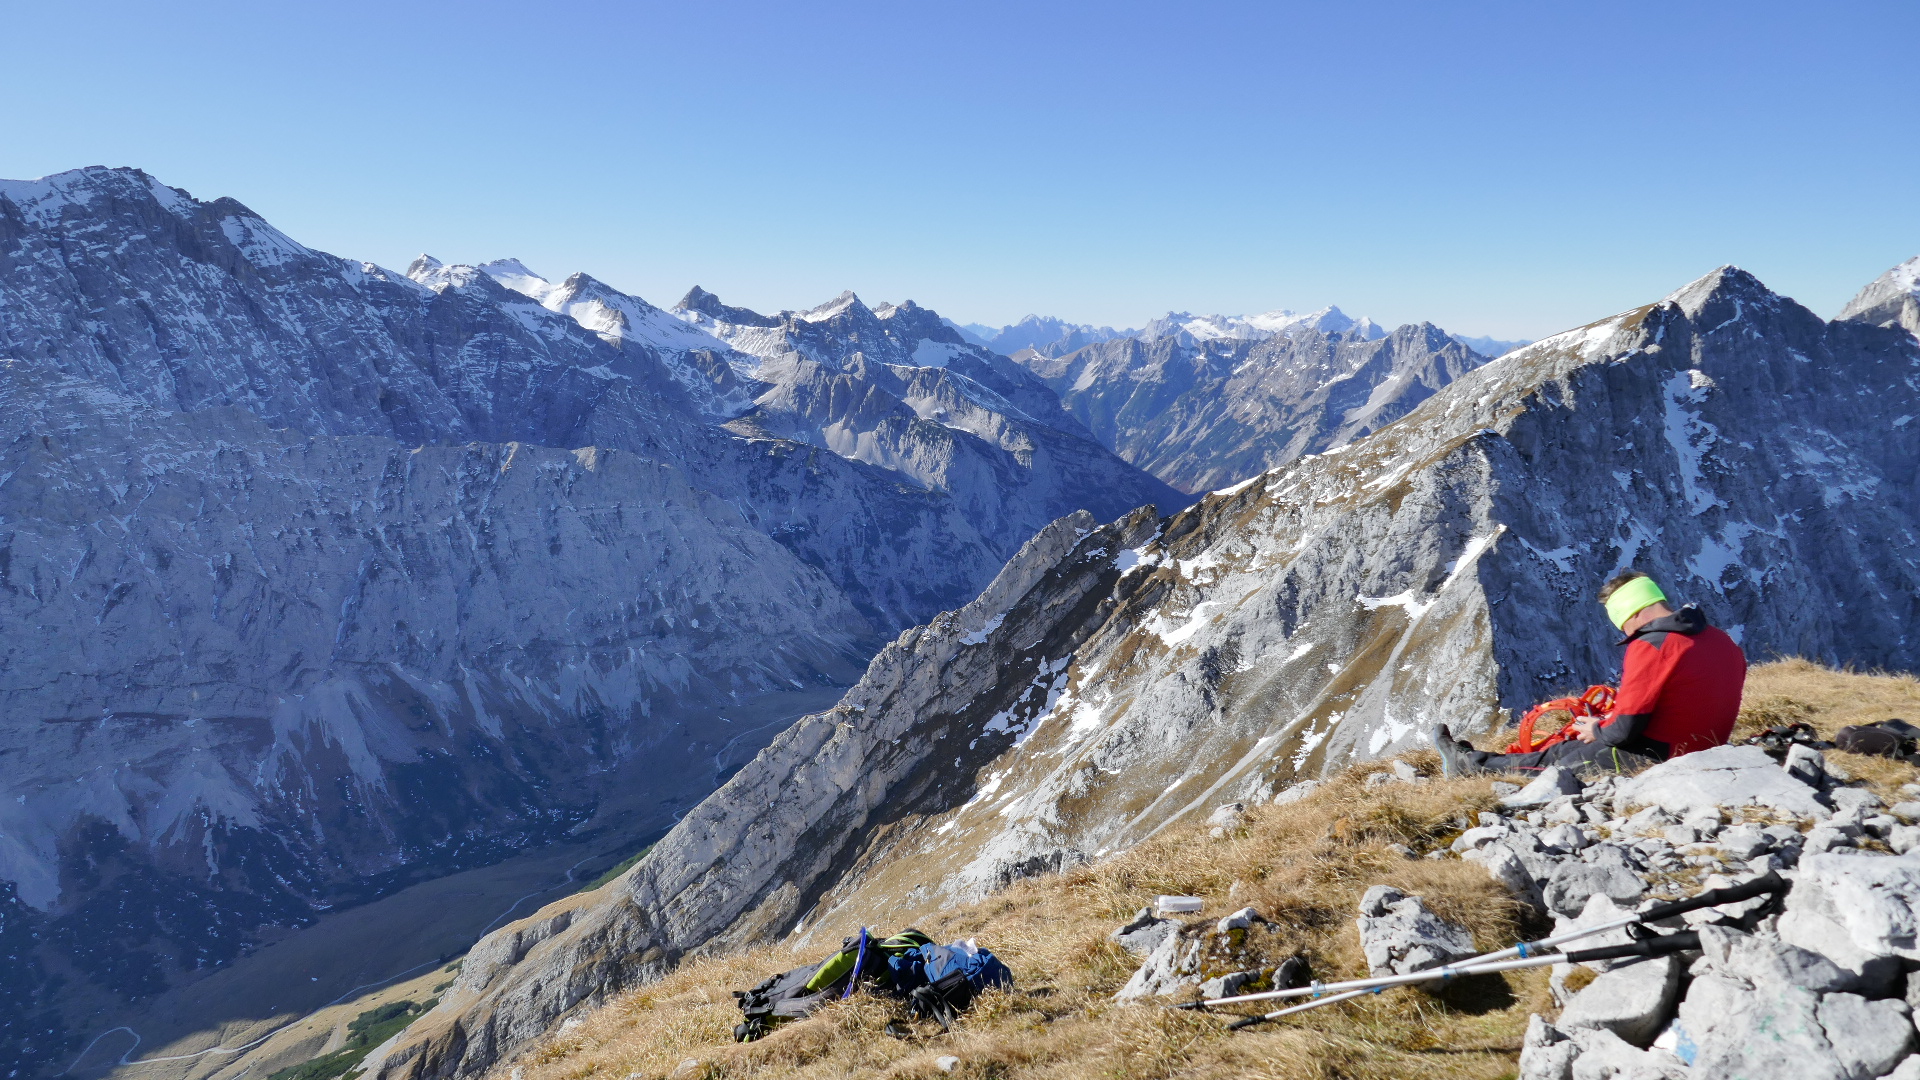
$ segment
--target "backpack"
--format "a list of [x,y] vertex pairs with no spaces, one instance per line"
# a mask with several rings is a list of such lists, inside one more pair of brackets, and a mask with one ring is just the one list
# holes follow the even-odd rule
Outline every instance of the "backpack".
[[931,938],[912,928],[877,942],[864,926],[856,937],[845,938],[841,949],[824,960],[769,977],[750,990],[732,992],[745,1018],[734,1030],[736,1041],[746,1043],[764,1036],[779,1024],[811,1015],[830,1001],[850,996],[861,983],[877,981],[891,987],[893,979],[890,957],[933,943]]
[[1920,738],[1920,730],[1900,719],[1892,719],[1871,724],[1843,727],[1836,736],[1834,745],[1840,750],[1865,755],[1898,758],[1914,762],[1917,742]]
[[944,1030],[950,1030],[958,1015],[969,1007],[977,993],[991,987],[1009,988],[1014,980],[1007,966],[991,953],[966,940],[946,946],[926,944],[889,958],[896,993],[906,993],[913,1016],[937,1020]]

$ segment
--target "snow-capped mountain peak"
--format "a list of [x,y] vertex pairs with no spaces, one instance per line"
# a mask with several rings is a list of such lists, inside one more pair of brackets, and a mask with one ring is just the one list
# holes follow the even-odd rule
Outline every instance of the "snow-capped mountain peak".
[[1916,256],[1890,269],[1871,282],[1841,310],[1838,319],[1858,320],[1884,326],[1900,325],[1920,338],[1920,256]]
[[808,322],[821,322],[841,315],[856,308],[869,311],[853,291],[847,290],[827,302],[809,310],[797,313],[798,319]]
[[1369,318],[1353,319],[1334,305],[1310,312],[1300,313],[1282,309],[1251,315],[1212,315],[1196,316],[1188,312],[1172,312],[1151,322],[1138,335],[1142,340],[1151,341],[1183,333],[1198,341],[1221,340],[1264,340],[1306,328],[1330,334],[1345,333],[1357,334],[1362,340],[1376,340],[1385,336],[1385,331]]

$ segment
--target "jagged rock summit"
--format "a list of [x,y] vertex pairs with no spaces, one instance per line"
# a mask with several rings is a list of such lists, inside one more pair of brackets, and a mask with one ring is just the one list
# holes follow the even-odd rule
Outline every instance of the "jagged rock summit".
[[[1910,481],[1920,460],[1920,344],[1904,331],[1849,318],[1829,323],[1729,266],[1656,302],[1544,340],[1462,374],[1400,419],[1343,448],[1303,458],[1230,487],[1167,519],[1141,511],[1103,526],[1083,515],[1049,526],[974,603],[899,638],[834,710],[806,718],[707,801],[603,898],[544,914],[486,939],[455,991],[368,1074],[386,1079],[473,1075],[552,1022],[704,945],[804,929],[838,910],[877,924],[912,906],[981,895],[1010,880],[1119,850],[1224,802],[1257,800],[1346,764],[1412,746],[1433,722],[1484,731],[1511,710],[1609,675],[1618,655],[1591,591],[1617,567],[1641,566],[1737,636],[1753,656],[1792,655],[1911,670],[1920,660],[1919,492]],[[1530,883],[1565,908],[1579,889],[1628,892],[1612,866],[1580,878]]]

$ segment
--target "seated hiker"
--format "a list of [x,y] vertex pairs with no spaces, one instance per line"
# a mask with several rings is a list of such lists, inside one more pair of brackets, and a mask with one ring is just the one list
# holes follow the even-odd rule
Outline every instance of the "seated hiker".
[[1556,765],[1625,773],[1677,756],[1726,743],[1739,711],[1747,664],[1741,648],[1723,631],[1708,624],[1697,606],[1674,611],[1652,577],[1630,570],[1611,578],[1597,595],[1627,646],[1620,687],[1610,714],[1604,718],[1584,717],[1574,720],[1570,739],[1532,753],[1498,754],[1477,750],[1453,737],[1446,725],[1436,726],[1428,736],[1440,754],[1444,775],[1457,776],[1493,771],[1536,770]]

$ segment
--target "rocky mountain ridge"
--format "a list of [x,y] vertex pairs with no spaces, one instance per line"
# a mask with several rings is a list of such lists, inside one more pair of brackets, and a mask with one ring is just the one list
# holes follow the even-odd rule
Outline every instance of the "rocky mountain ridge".
[[[14,797],[0,808],[0,918],[38,942],[0,980],[0,992],[80,1013],[225,962],[263,925],[298,926],[325,910],[590,825],[600,785],[652,785],[659,794],[644,828],[661,829],[778,730],[739,731],[729,717],[849,682],[885,638],[973,596],[1038,527],[1086,505],[1109,517],[1173,493],[1087,438],[1034,376],[966,349],[938,368],[917,337],[871,365],[836,334],[868,331],[875,312],[809,322],[807,345],[877,371],[797,422],[759,396],[800,393],[770,363],[582,274],[552,286],[513,262],[466,267],[420,258],[405,275],[305,248],[230,198],[203,203],[136,170],[86,169],[0,188],[0,607],[13,627],[0,686],[0,777]],[[932,313],[903,304],[884,326],[926,330],[944,349],[957,339]],[[33,1055],[72,1041],[71,1016],[42,1024]]]
[[835,710],[806,718],[714,794],[598,903],[545,912],[483,941],[450,998],[392,1045],[368,1075],[384,1079],[474,1075],[559,1019],[706,946],[805,928],[840,910],[880,923],[897,905],[979,896],[1009,880],[1129,847],[1182,817],[1234,800],[1264,799],[1302,780],[1414,744],[1432,722],[1485,731],[1513,709],[1604,676],[1616,663],[1611,634],[1588,599],[1594,583],[1621,566],[1642,566],[1738,636],[1752,655],[1797,654],[1910,670],[1920,658],[1920,552],[1886,539],[1912,536],[1920,508],[1910,482],[1920,455],[1909,419],[1920,410],[1920,343],[1904,332],[1849,319],[1826,323],[1739,270],[1724,267],[1657,302],[1551,338],[1464,373],[1397,421],[1346,447],[1301,459],[1213,494],[1166,520],[1141,512],[1102,527],[1085,515],[1051,525],[976,602],[898,639]]
[[1308,454],[1342,447],[1400,417],[1436,391],[1487,360],[1431,324],[1402,327],[1387,335],[1354,328],[1330,332],[1302,323],[1259,339],[1222,336],[1197,339],[1179,332],[1148,339],[1120,338],[1052,358],[1029,351],[1016,357],[1057,392],[1066,408],[1116,453],[1182,490],[1199,491],[1225,486]]

